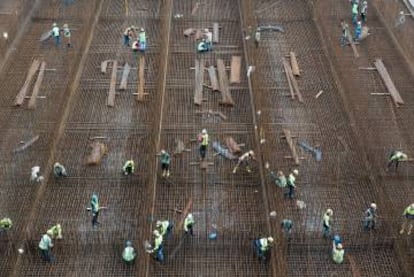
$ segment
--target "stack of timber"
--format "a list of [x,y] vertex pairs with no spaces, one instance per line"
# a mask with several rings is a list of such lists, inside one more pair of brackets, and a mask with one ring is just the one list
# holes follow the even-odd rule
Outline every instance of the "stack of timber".
[[282,137],[286,139],[292,154],[292,158],[293,158],[296,165],[298,165],[300,164],[299,159],[295,145],[293,142],[293,138],[289,129],[283,128],[284,137]]
[[28,74],[24,83],[22,87],[17,95],[15,99],[14,105],[17,106],[21,106],[23,103],[32,79],[37,71],[40,65],[40,61],[36,59],[34,59],[30,67]]
[[144,73],[145,65],[145,58],[144,56],[140,56],[139,63],[138,77],[139,81],[138,88],[137,97],[137,101],[142,102],[144,99],[144,95],[145,77]]
[[127,81],[130,71],[131,68],[128,63],[126,63],[123,68],[123,71],[121,80],[119,88],[121,90],[126,90],[127,88]]
[[374,64],[382,79],[385,85],[393,100],[394,104],[398,107],[404,104],[404,102],[400,95],[391,78],[386,68],[381,59],[377,59],[374,63]]
[[90,154],[87,158],[87,165],[99,165],[103,157],[107,152],[108,151],[106,145],[100,142],[95,142],[91,144],[91,146],[92,150]]
[[239,56],[232,56],[231,64],[230,83],[233,84],[240,84],[241,80],[240,81],[241,63],[241,57]]
[[[112,107],[114,107],[115,96],[116,92],[116,86],[117,68],[117,62],[115,59],[113,62],[111,78],[110,82],[110,86],[107,101],[107,106]],[[106,72],[106,67],[105,70]],[[102,71],[102,68],[101,69]]]
[[296,76],[300,76],[300,71],[297,60],[296,55],[294,52],[290,52],[289,56],[290,58],[291,66],[293,75]]
[[233,160],[238,159],[238,157],[232,154],[230,150],[223,147],[221,145],[219,142],[215,141],[214,143],[213,141],[213,148],[217,153],[218,154],[226,158],[226,159]]
[[29,101],[28,107],[30,108],[28,109],[35,109],[36,107],[36,102],[40,89],[42,81],[44,76],[44,72],[46,68],[46,62],[43,61],[41,64],[38,76],[33,89],[32,95]]
[[225,139],[225,143],[227,147],[231,152],[231,153],[236,154],[240,154],[241,152],[241,145],[237,144],[237,142],[232,138],[234,137],[226,137]]
[[219,24],[215,22],[214,24],[213,22],[213,35],[212,42],[216,44],[219,43]]
[[231,95],[229,88],[229,82],[227,74],[226,74],[224,61],[222,59],[218,59],[217,62],[217,67],[219,78],[220,90],[222,94],[222,100],[218,103],[221,105],[232,106],[236,105]]
[[209,76],[211,86],[209,87],[211,88],[213,92],[218,92],[220,91],[219,82],[218,82],[216,70],[214,66],[209,66],[207,71]]
[[195,105],[199,106],[202,104],[203,96],[203,91],[204,71],[204,60],[202,60],[200,61],[196,59],[195,62],[195,84],[194,103]]
[[296,95],[299,101],[299,102],[303,103],[303,98],[296,80],[293,74],[292,69],[289,63],[283,57],[283,64],[285,72],[289,86],[290,92],[292,99],[296,99],[295,98]]

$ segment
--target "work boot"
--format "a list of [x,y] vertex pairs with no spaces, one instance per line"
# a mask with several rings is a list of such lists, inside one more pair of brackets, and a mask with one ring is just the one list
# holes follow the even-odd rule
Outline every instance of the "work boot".
[[413,227],[413,225],[410,225],[407,235],[410,235],[412,231]]
[[164,169],[162,172],[162,176],[165,177],[166,173],[166,171]]
[[404,233],[404,228],[402,228],[399,233],[402,234]]
[[249,173],[251,173],[251,169],[248,167],[246,167],[246,171]]
[[237,167],[235,167],[232,172],[234,175],[236,173],[237,169]]
[[169,177],[170,175],[170,171],[168,170],[167,169],[166,177]]

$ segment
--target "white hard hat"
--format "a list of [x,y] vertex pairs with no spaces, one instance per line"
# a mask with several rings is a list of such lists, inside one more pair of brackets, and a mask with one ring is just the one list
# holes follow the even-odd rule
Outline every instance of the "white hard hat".
[[330,215],[333,215],[333,210],[329,208],[329,209],[326,210],[326,213]]
[[267,239],[269,243],[273,243],[274,240],[273,237],[268,237]]
[[57,23],[55,22],[51,25],[54,27],[58,26],[57,25]]
[[160,227],[162,224],[162,222],[158,220],[156,223],[156,227]]
[[206,129],[202,129],[202,133],[205,134],[207,134],[207,130]]
[[404,11],[400,11],[400,15],[404,15]]
[[153,235],[158,236],[160,236],[160,234],[158,230],[154,230],[153,233]]
[[378,206],[374,203],[371,203],[370,207],[373,209],[376,209],[377,207]]
[[413,210],[414,208],[414,204],[413,202],[410,206]]
[[190,212],[187,216],[188,218],[192,219],[193,217],[193,216]]
[[63,28],[68,28],[68,24],[65,23],[63,26]]
[[299,173],[298,169],[294,169],[293,172],[293,174],[297,176]]
[[144,28],[142,26],[140,29],[141,32],[144,32]]
[[338,244],[337,244],[336,248],[341,249],[343,249],[343,245],[340,243]]
[[59,224],[55,225],[58,227],[56,228],[61,228],[61,225]]
[[358,21],[357,24],[360,25],[361,25],[361,21]]
[[166,152],[163,148],[161,151],[162,154],[165,154]]
[[207,28],[206,27],[204,31],[207,32],[210,30]]
[[254,155],[254,151],[252,150],[250,150],[249,153],[250,155]]

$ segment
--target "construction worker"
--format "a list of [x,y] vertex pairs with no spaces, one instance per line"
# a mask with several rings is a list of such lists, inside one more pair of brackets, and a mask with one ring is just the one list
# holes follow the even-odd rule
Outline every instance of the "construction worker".
[[146,34],[144,28],[141,28],[138,36],[139,40],[139,47],[141,52],[145,51],[146,47],[146,39],[147,41]]
[[12,226],[13,224],[11,219],[9,218],[4,218],[0,220],[0,231],[5,231],[9,230]]
[[272,171],[271,170],[270,174],[274,181],[277,186],[282,188],[286,187],[287,183],[287,180],[283,172],[284,171],[279,171],[278,170],[277,175]]
[[405,220],[401,227],[400,234],[403,234],[405,230],[406,225],[409,224],[407,235],[410,235],[412,231],[413,227],[414,213],[414,203],[412,203],[404,210],[403,215],[405,218]]
[[336,243],[335,240],[333,240],[332,245],[332,259],[335,263],[339,264],[343,263],[344,257],[344,251],[342,243]]
[[68,26],[68,24],[64,24],[63,27],[63,34],[68,48],[71,47],[71,32]]
[[53,239],[62,239],[62,228],[60,224],[57,224],[48,229],[46,233]]
[[261,36],[260,27],[258,27],[255,32],[254,37],[255,47],[257,48],[259,47],[260,39],[261,41]]
[[93,193],[92,195],[90,205],[91,203],[91,209],[90,209],[92,213],[93,217],[92,218],[92,226],[94,227],[98,225],[99,224],[98,219],[100,209],[101,209],[99,205],[99,201],[98,197],[96,193]]
[[352,4],[352,23],[355,27],[357,25],[358,19],[358,3],[353,2],[355,3]]
[[355,36],[354,41],[359,41],[361,38],[362,29],[362,25],[361,21],[358,21],[356,26],[355,29]]
[[51,249],[53,246],[52,240],[50,236],[48,234],[44,234],[41,239],[38,246],[41,252],[42,257],[44,261],[51,262],[55,259],[54,258],[51,253]]
[[213,39],[212,31],[211,33],[207,27],[204,31],[204,34],[206,46],[208,50],[212,50],[212,45],[213,44],[212,37]]
[[163,262],[164,260],[163,247],[163,237],[159,232],[158,230],[154,230],[153,232],[154,238],[154,246],[151,250],[147,251],[154,254],[154,258],[160,262]]
[[127,160],[124,164],[122,169],[125,176],[126,175],[133,174],[135,170],[135,164],[133,160],[131,159],[132,160]]
[[240,165],[244,165],[246,169],[246,170],[249,174],[251,172],[250,165],[250,164],[252,160],[256,160],[254,151],[252,150],[250,150],[239,157],[238,162],[234,168],[233,170],[233,174],[235,174],[240,166]]
[[31,168],[31,176],[30,180],[33,182],[41,182],[45,179],[44,178],[40,173],[40,166],[35,166]]
[[292,220],[288,219],[283,219],[281,222],[281,226],[282,230],[287,237],[290,238],[291,232],[292,226],[293,228],[293,224]]
[[397,18],[396,19],[395,26],[396,28],[405,23],[406,20],[404,11],[400,11]]
[[199,134],[197,139],[200,144],[199,150],[200,156],[201,159],[199,160],[204,160],[206,156],[209,142],[209,136],[206,129],[203,129],[201,133],[202,134]]
[[363,23],[366,23],[367,19],[366,21],[366,16],[367,12],[368,4],[366,0],[362,1],[360,9],[360,16]]
[[274,241],[273,237],[269,236],[270,237],[266,237],[254,240],[253,245],[254,243],[254,247],[259,258],[259,260],[264,260],[268,259],[270,252],[270,250],[272,246]]
[[66,170],[64,166],[57,162],[56,162],[53,167],[54,176],[58,178],[61,177],[66,177],[67,175],[67,174]]
[[52,28],[51,33],[54,38],[55,42],[55,45],[58,46],[60,45],[60,28],[56,25],[58,24],[54,22],[52,25]]
[[333,215],[333,210],[328,208],[323,216],[322,222],[323,224],[323,236],[324,238],[328,238],[330,234],[331,228],[331,218]]
[[128,26],[125,30],[123,34],[124,36],[124,45],[126,46],[130,46],[130,41],[134,36],[134,34],[135,26],[131,25],[133,26]]
[[349,28],[348,24],[342,18],[341,23],[342,34],[341,36],[340,43],[342,47],[346,46],[348,44]]
[[396,150],[394,151],[392,151],[390,155],[388,160],[387,171],[389,170],[393,163],[395,163],[395,170],[397,173],[399,162],[402,161],[406,161],[408,158],[408,156],[404,153],[402,151]]
[[200,41],[197,46],[197,50],[199,53],[203,52],[207,52],[209,49],[205,39],[204,39]]
[[160,153],[160,159],[161,163],[162,175],[164,177],[168,177],[170,176],[170,172],[169,167],[170,169],[170,164],[171,158],[168,152],[166,152],[163,148]]
[[132,245],[132,242],[128,240],[125,244],[125,247],[122,253],[122,257],[123,261],[127,264],[133,264],[134,261],[136,257],[136,253],[135,250]]
[[295,184],[296,178],[297,175],[298,177],[299,171],[296,169],[294,169],[289,175],[287,179],[287,186],[288,190],[284,193],[284,198],[289,197],[289,199],[293,199],[296,186]]
[[156,223],[156,227],[159,231],[161,235],[168,239],[170,236],[171,232],[173,228],[173,223],[167,220],[163,220],[163,221],[158,220]]
[[375,229],[377,213],[377,206],[375,203],[371,203],[369,208],[365,211],[364,226],[364,230],[368,231],[372,229],[372,230]]
[[131,48],[133,53],[134,59],[136,59],[138,54],[139,48],[139,42],[138,40],[134,40],[132,43],[132,44]]
[[184,230],[185,234],[191,234],[189,235],[193,236],[193,226],[195,223],[193,216],[190,212],[186,217],[184,221]]

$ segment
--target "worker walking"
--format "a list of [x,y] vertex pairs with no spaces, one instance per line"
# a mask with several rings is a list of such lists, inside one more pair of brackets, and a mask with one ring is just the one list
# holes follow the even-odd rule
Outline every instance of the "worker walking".
[[126,46],[130,46],[130,40],[133,39],[134,36],[135,26],[131,25],[133,26],[128,26],[125,30],[123,34],[124,36],[124,45]]
[[235,174],[240,166],[243,165],[245,166],[247,172],[249,173],[251,172],[250,163],[254,160],[256,160],[255,154],[253,150],[250,150],[239,157],[238,162],[234,168],[233,170],[233,174]]
[[265,260],[269,259],[270,255],[270,249],[272,248],[274,240],[273,237],[269,236],[270,237],[259,238],[261,239],[256,239],[253,241],[254,249],[255,249],[258,256],[259,260]]
[[399,162],[404,161],[406,161],[408,158],[408,156],[404,153],[402,151],[396,150],[394,151],[392,151],[389,157],[387,167],[387,172],[391,167],[394,162],[395,164],[395,170],[397,173]]
[[261,36],[260,27],[258,27],[255,32],[254,37],[255,47],[257,48],[259,47],[260,39],[261,41]]
[[344,259],[344,251],[342,243],[336,243],[336,242],[334,239],[332,242],[332,259],[335,263],[340,264],[342,264]]
[[349,30],[349,26],[342,18],[341,23],[342,34],[341,36],[340,43],[342,47],[346,46],[348,43]]
[[52,256],[51,249],[53,246],[52,240],[50,236],[48,234],[44,234],[41,239],[38,246],[41,252],[42,258],[45,261],[49,262],[53,262],[54,261],[54,257]]
[[185,234],[191,234],[189,235],[193,236],[193,226],[195,223],[193,216],[190,212],[186,217],[184,221],[184,225],[183,227]]
[[35,166],[31,168],[31,176],[30,180],[33,182],[41,182],[45,179],[44,178],[40,173],[40,166]]
[[199,134],[197,139],[200,145],[199,148],[200,159],[201,161],[205,159],[207,152],[209,141],[209,136],[206,129],[203,129],[201,133],[202,134]]
[[295,191],[296,186],[295,181],[296,183],[296,177],[298,176],[299,172],[297,169],[294,169],[289,175],[287,179],[287,186],[288,190],[284,193],[284,198],[289,197],[289,199],[293,199]]
[[58,162],[56,162],[53,167],[53,172],[55,177],[59,178],[60,177],[67,177],[67,173],[65,167],[61,164]]
[[10,229],[13,225],[13,224],[11,219],[6,217],[6,218],[1,219],[0,222],[0,231],[6,231]]
[[124,164],[122,170],[123,170],[123,174],[127,176],[128,175],[133,174],[135,170],[135,164],[133,160],[131,159],[132,160],[127,160]]
[[57,224],[48,229],[46,233],[53,239],[61,239],[63,238],[62,233],[62,228],[60,224]]
[[283,219],[281,222],[281,226],[282,230],[286,237],[290,238],[293,225],[293,224],[292,220],[288,219]]
[[161,163],[162,175],[164,177],[169,177],[170,175],[170,165],[171,159],[170,154],[163,149],[160,153],[160,159]]
[[331,218],[333,215],[333,210],[328,208],[323,216],[322,222],[323,224],[323,236],[324,238],[328,238],[330,236],[331,226]]
[[276,175],[272,170],[270,173],[270,174],[275,183],[278,187],[283,188],[287,186],[287,180],[283,172],[284,171],[278,171]]
[[145,28],[141,28],[139,34],[138,33],[139,45],[140,51],[142,51],[142,52],[146,50],[147,40],[146,33],[144,29]]
[[360,13],[361,21],[364,23],[366,23],[367,19],[366,19],[368,4],[366,0],[365,0],[363,1],[362,1],[360,9]]
[[152,253],[153,254],[155,259],[160,262],[163,262],[165,258],[164,259],[163,246],[163,237],[159,232],[158,230],[154,230],[153,232],[154,238],[154,245],[152,249],[148,250],[148,253]]
[[54,22],[52,25],[52,28],[51,33],[54,38],[55,42],[55,45],[58,47],[60,44],[60,29],[57,24],[57,23]]
[[132,245],[132,242],[128,240],[125,244],[125,247],[122,253],[122,258],[125,263],[129,265],[133,263],[136,257],[136,252]]
[[375,203],[371,203],[369,208],[365,211],[364,223],[363,225],[365,230],[367,231],[375,229],[377,214],[377,206]]
[[401,227],[400,234],[403,234],[407,225],[408,225],[408,230],[407,235],[410,235],[412,231],[413,227],[414,215],[414,203],[412,203],[404,210],[403,215],[405,218],[404,222]]
[[68,26],[68,24],[64,24],[63,27],[63,33],[65,40],[66,43],[68,48],[72,47],[71,46],[71,32]]
[[173,223],[167,220],[161,220],[163,221],[158,220],[156,223],[156,227],[159,231],[161,235],[167,239],[170,237],[173,227]]
[[358,3],[355,3],[355,1],[352,5],[352,23],[355,27],[357,25],[358,19],[358,13],[359,15],[358,8]]
[[360,41],[362,32],[362,25],[361,21],[358,21],[356,26],[355,29],[355,36],[354,41]]
[[92,213],[92,227],[96,227],[101,222],[98,222],[99,213],[101,208],[99,205],[99,199],[96,193],[93,193],[92,195],[90,205],[91,203],[91,207],[90,209]]

